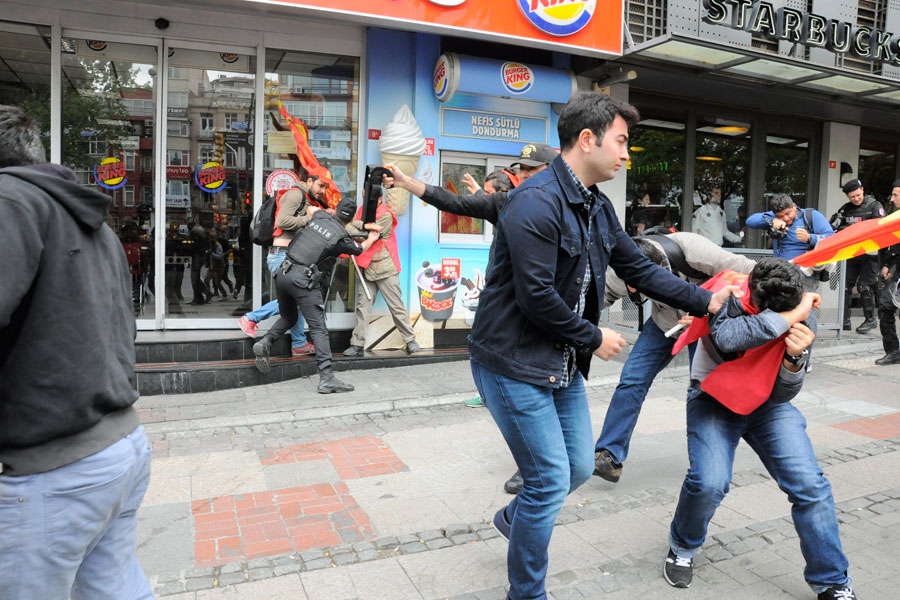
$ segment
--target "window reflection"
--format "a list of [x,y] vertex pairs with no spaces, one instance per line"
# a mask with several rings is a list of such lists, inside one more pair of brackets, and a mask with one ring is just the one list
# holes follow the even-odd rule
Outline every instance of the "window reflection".
[[642,123],[631,129],[629,143],[628,188],[624,228],[632,235],[638,235],[655,226],[673,227],[682,230],[681,206],[683,194],[685,137],[682,124],[654,121],[655,127]]
[[749,125],[714,122],[698,126],[696,139],[694,192],[692,200],[694,211],[692,218],[692,230],[725,247],[737,247],[742,245],[740,234],[747,215],[746,196],[750,173],[750,138]]

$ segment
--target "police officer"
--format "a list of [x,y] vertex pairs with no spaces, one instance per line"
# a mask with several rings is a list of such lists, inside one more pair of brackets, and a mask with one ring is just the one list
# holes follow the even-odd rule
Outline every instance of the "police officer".
[[321,289],[337,256],[341,254],[358,255],[370,247],[379,237],[380,227],[374,224],[365,224],[368,235],[362,243],[356,242],[343,226],[352,220],[356,210],[356,203],[350,198],[343,198],[337,206],[333,215],[327,210],[310,207],[312,217],[306,227],[297,234],[287,248],[284,260],[275,272],[275,283],[280,309],[280,316],[277,322],[253,348],[257,369],[264,374],[270,371],[269,355],[272,343],[292,327],[298,318],[298,307],[309,326],[309,335],[315,348],[317,368],[320,379],[317,389],[319,393],[336,393],[352,391],[354,387],[337,379],[332,372],[332,355],[325,321],[324,300]]
[[[900,341],[898,337],[895,319],[898,307],[894,304],[894,298],[900,278],[900,243],[884,248],[879,253],[879,261],[881,265],[880,276],[885,284],[880,291],[877,304],[880,329],[885,356],[874,362],[878,365],[900,364]],[[900,210],[900,178],[892,183],[891,204],[890,213]]]
[[[846,261],[846,283],[843,328],[847,332],[851,329],[850,314],[850,306],[852,290],[855,284],[859,293],[865,317],[864,322],[855,330],[859,333],[867,333],[876,327],[875,310],[875,287],[878,268],[878,258],[877,252],[854,257]],[[853,179],[845,184],[842,189],[849,199],[831,218],[830,222],[836,233],[863,220],[880,218],[884,216],[884,210],[881,204],[873,198],[866,198],[862,183],[859,179]]]

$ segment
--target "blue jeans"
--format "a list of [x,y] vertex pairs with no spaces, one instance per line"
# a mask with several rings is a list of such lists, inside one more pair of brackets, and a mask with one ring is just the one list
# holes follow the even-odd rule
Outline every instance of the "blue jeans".
[[[280,314],[279,304],[277,299],[269,302],[256,309],[245,314],[247,318],[257,323]],[[292,347],[298,348],[306,345],[308,341],[304,331],[305,324],[303,315],[298,313],[298,319],[291,329]],[[270,252],[267,256],[267,266],[270,272],[274,275],[285,258],[286,249],[282,247],[274,247],[275,252]]]
[[506,515],[512,525],[508,554],[509,597],[514,600],[546,599],[545,582],[548,561],[548,548],[556,517],[569,494],[590,478],[593,468],[591,419],[583,379],[579,374],[567,388],[556,389],[537,386],[504,376],[472,360],[471,364],[474,380],[479,392],[509,447],[523,478],[523,488],[506,509]]
[[806,564],[804,578],[816,594],[820,593],[830,586],[849,583],[848,561],[842,550],[831,488],[818,463],[806,431],[806,422],[800,411],[789,402],[779,403],[767,402],[748,416],[744,416],[731,412],[713,398],[695,387],[688,390],[687,411],[687,431],[690,466],[684,481],[670,531],[670,546],[680,556],[694,556],[705,541],[708,524],[729,489],[732,474],[735,450],[742,437],[758,455],[769,473],[792,504],[792,517]]
[[40,598],[63,598],[94,600],[153,599],[152,591],[136,557],[136,514],[149,484],[151,453],[143,428],[139,426],[127,436],[103,450],[66,466],[44,473],[20,476],[0,476],[0,600],[30,600]]
[[608,407],[601,433],[595,444],[595,451],[606,449],[617,463],[622,463],[626,460],[630,441],[644,401],[654,379],[673,359],[671,352],[677,338],[666,338],[663,331],[654,323],[652,319],[648,318],[622,369],[619,382]]

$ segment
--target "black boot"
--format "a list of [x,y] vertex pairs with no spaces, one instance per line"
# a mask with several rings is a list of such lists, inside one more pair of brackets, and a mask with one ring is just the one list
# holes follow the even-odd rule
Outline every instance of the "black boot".
[[518,494],[521,490],[524,484],[523,478],[520,471],[518,470],[504,483],[504,492],[511,494]]
[[871,289],[867,289],[862,295],[861,293],[865,320],[856,330],[856,332],[862,334],[867,333],[876,328],[878,324],[875,318],[875,302],[874,293]]
[[881,366],[895,364],[900,364],[900,351],[894,351],[888,353],[883,357],[875,361],[875,364]]
[[321,394],[350,392],[355,389],[353,385],[345,383],[336,378],[333,373],[330,366],[328,366],[319,371],[320,381],[317,388],[317,392]]
[[262,373],[269,373],[271,369],[270,364],[270,349],[275,340],[275,336],[273,336],[268,332],[264,337],[253,345],[253,350],[255,357],[256,368]]
[[865,320],[861,325],[856,328],[856,332],[861,334],[865,334],[874,329],[877,325],[877,321],[872,316],[867,316]]

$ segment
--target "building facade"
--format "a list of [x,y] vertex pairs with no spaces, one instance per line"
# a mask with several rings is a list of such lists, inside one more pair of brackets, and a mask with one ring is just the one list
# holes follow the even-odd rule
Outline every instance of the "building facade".
[[[525,143],[557,145],[556,113],[575,89],[597,89],[634,102],[644,118],[631,133],[629,168],[604,185],[626,230],[661,224],[691,231],[695,211],[717,198],[725,215],[726,245],[765,250],[766,234],[743,227],[747,215],[766,208],[767,197],[783,192],[829,216],[844,200],[839,187],[849,177],[861,177],[868,193],[885,202],[898,172],[898,119],[893,115],[900,98],[900,7],[897,2],[637,0],[614,2],[547,0],[417,0],[402,4],[385,0],[168,2],[0,1],[0,103],[22,105],[43,123],[51,160],[72,166],[83,183],[107,191],[111,202],[110,226],[119,232],[133,271],[136,315],[140,330],[236,328],[235,317],[268,299],[271,285],[261,249],[244,239],[250,218],[265,197],[290,182],[298,147],[279,106],[306,126],[310,153],[328,170],[337,192],[362,200],[366,168],[390,160],[425,182],[462,191],[465,172],[478,179],[513,162]],[[472,322],[492,236],[491,224],[446,214],[394,191],[386,197],[396,214],[405,301],[418,321],[439,330],[448,319]],[[205,258],[191,232],[214,230],[227,253],[226,292],[207,305],[192,305],[191,268],[206,271]],[[327,302],[331,328],[353,328],[355,271],[345,260],[334,272]],[[425,274],[440,269],[442,284]]]

